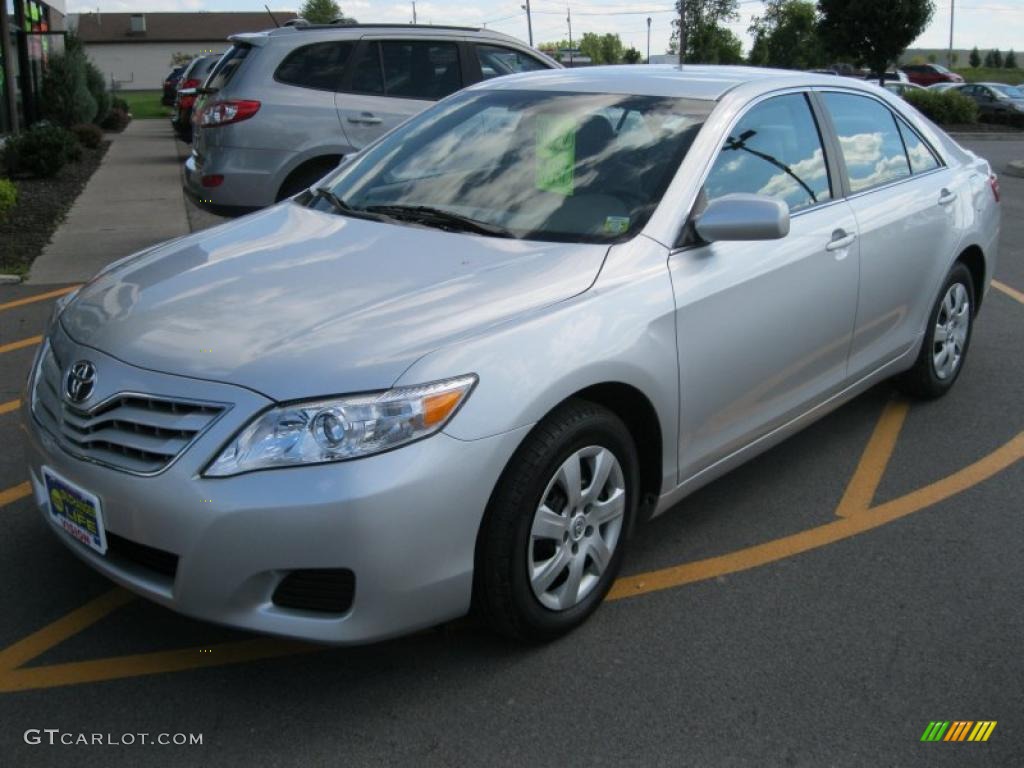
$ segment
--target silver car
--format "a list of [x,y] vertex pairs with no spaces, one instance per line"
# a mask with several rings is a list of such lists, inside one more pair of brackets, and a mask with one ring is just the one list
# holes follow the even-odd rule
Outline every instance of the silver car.
[[302,191],[335,168],[342,158],[358,151],[405,120],[466,85],[507,74],[559,67],[559,63],[509,36],[485,29],[418,25],[302,25],[231,37],[233,45],[206,81],[192,121],[193,148],[184,168],[185,190],[203,206],[225,213],[265,207]]
[[579,624],[597,607],[618,574],[633,527],[884,379],[895,377],[906,391],[931,399],[949,391],[965,366],[973,323],[995,268],[999,223],[998,184],[987,162],[964,150],[902,100],[868,83],[820,75],[738,68],[648,66],[546,71],[490,80],[449,97],[351,158],[313,190],[253,215],[138,253],[110,267],[57,307],[32,371],[23,407],[32,485],[43,520],[80,559],[125,587],[187,615],[257,631],[333,643],[373,641],[459,617],[474,606],[500,631],[523,638],[551,638]]

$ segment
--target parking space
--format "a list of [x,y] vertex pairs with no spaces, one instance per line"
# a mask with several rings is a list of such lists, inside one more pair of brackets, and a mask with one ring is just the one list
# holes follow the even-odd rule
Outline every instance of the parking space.
[[[0,579],[0,750],[17,764],[242,764],[258,754],[259,764],[706,765],[1024,765],[1024,606],[1022,493],[1024,485],[1024,180],[1003,175],[1002,261],[975,330],[968,365],[952,394],[934,403],[906,402],[882,384],[763,456],[698,492],[636,533],[611,600],[577,632],[548,646],[520,647],[495,638],[471,618],[370,648],[328,649],[237,633],[184,618],[121,591],[80,563],[43,526],[27,493],[15,404],[53,299],[65,286],[0,287]],[[25,744],[24,731],[50,728],[77,734],[202,733],[202,746],[57,746]],[[934,720],[998,721],[986,743],[921,743],[922,731]],[[1024,153],[1024,142],[986,141],[971,146],[999,168]]]

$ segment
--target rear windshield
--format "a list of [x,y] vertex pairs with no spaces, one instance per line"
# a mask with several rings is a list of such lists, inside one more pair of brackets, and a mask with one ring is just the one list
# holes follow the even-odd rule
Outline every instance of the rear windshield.
[[224,89],[244,60],[250,53],[252,46],[248,44],[239,43],[234,45],[221,57],[204,85],[205,89],[214,91]]
[[[501,90],[461,93],[414,118],[370,148],[329,183],[340,202],[356,212],[427,206],[473,220],[517,238],[577,242],[612,242],[634,236],[653,213],[714,102],[674,98],[612,94]],[[331,210],[320,198],[312,204]]]

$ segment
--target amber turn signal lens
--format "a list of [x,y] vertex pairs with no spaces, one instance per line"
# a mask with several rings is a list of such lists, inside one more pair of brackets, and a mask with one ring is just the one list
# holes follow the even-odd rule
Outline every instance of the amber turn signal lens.
[[442,422],[446,420],[465,394],[465,390],[449,391],[425,397],[423,401],[423,420],[424,426],[431,426]]

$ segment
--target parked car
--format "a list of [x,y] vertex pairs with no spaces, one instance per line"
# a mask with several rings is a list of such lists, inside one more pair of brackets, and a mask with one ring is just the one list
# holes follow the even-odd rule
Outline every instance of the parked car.
[[182,75],[177,88],[171,122],[177,136],[185,142],[192,142],[192,113],[198,90],[210,73],[220,58],[222,54],[208,54],[197,57],[191,61]]
[[163,90],[161,103],[166,106],[173,106],[177,90],[177,85],[185,68],[185,65],[180,65],[173,68],[163,81]]
[[907,92],[917,90],[925,90],[923,87],[909,82],[892,82],[888,81],[883,85],[884,89],[903,97]]
[[469,84],[505,74],[560,67],[558,63],[509,36],[485,29],[403,25],[305,25],[231,37],[234,45],[211,76],[194,122],[195,144],[185,168],[185,190],[205,205],[224,212],[263,207],[302,191],[337,166],[338,162],[441,98]]
[[632,528],[874,385],[895,375],[905,391],[930,399],[948,393],[964,368],[975,319],[995,270],[1000,218],[997,181],[986,161],[965,150],[898,98],[862,81],[743,67],[644,66],[541,71],[485,81],[448,97],[364,148],[312,189],[248,217],[157,246],[115,263],[57,305],[21,399],[31,486],[45,524],[88,565],[133,591],[188,615],[246,629],[333,643],[357,643],[393,636],[461,616],[474,604],[496,629],[516,637],[550,638],[570,630],[596,609],[616,578]]
[[944,91],[953,88],[957,88],[962,84],[957,82],[938,82],[926,87],[927,90],[936,91]]
[[938,83],[964,83],[962,76],[940,65],[928,63],[930,64],[914,64],[906,65],[900,68],[913,83],[926,87]]
[[[899,70],[892,71],[888,71],[883,74],[883,78],[885,82],[910,82],[906,74]],[[863,79],[874,82],[877,84],[880,78],[878,73],[864,73]]]
[[1018,118],[1019,115],[1024,114],[1024,89],[1006,84],[986,82],[966,84],[957,87],[958,92],[968,96],[977,103],[981,117],[994,120]]

